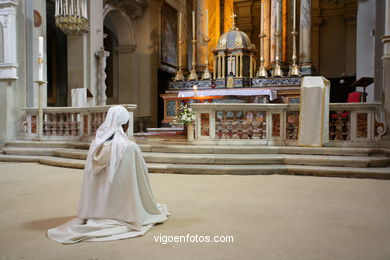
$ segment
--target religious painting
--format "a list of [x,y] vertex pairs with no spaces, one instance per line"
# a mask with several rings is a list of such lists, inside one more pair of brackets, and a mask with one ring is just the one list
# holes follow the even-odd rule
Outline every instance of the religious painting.
[[177,10],[175,9],[165,2],[164,3],[161,10],[161,66],[166,69],[167,66],[172,68],[177,66]]

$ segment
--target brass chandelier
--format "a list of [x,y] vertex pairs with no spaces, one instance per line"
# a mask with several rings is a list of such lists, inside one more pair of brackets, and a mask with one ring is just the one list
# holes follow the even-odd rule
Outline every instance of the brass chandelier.
[[55,20],[56,26],[62,30],[65,34],[72,35],[77,35],[81,33],[87,32],[89,31],[88,20],[87,0],[55,0]]

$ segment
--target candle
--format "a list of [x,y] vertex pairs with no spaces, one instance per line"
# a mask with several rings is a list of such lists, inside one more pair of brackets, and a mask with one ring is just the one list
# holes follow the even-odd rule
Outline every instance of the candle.
[[58,16],[58,0],[56,0],[55,3],[55,16]]
[[263,35],[264,33],[263,28],[264,30],[263,26],[264,28],[263,22],[264,24],[264,4],[263,0],[261,0],[261,8],[260,23],[260,34]]
[[276,31],[278,35],[279,33],[279,1],[277,0],[276,3]]
[[296,27],[296,0],[293,0],[293,30],[295,33]]
[[192,11],[192,27],[193,31],[192,29],[193,33],[193,40],[195,40],[195,13],[196,12]]
[[80,11],[79,13],[80,7],[80,5],[79,0],[77,0],[76,7],[76,16],[79,17],[80,17]]
[[81,17],[84,18],[85,17],[84,4],[84,0],[80,0],[82,1],[81,4],[80,9],[81,7]]
[[88,19],[88,11],[87,4],[86,0],[84,0],[85,12],[85,18]]
[[38,66],[38,81],[43,81],[43,40],[44,40],[43,36],[39,36],[38,39],[38,60],[37,58]]
[[178,31],[179,37],[179,41],[181,41],[181,29],[182,17],[182,13],[179,13],[179,22]]
[[205,35],[208,39],[208,23],[209,25],[208,18],[208,9],[206,9],[205,13],[206,11],[206,20],[205,25],[206,23],[205,34]]

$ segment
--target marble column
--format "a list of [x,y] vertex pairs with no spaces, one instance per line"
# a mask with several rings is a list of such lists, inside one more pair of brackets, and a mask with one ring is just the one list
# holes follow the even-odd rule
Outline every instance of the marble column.
[[[270,60],[271,64],[274,64],[276,60],[277,53],[280,61],[281,61],[282,53],[282,0],[271,0],[271,17],[270,36],[269,34],[270,40]],[[275,35],[277,32],[281,36],[277,38]],[[278,47],[278,49],[275,48]]]
[[196,70],[198,71],[202,71],[205,69],[206,65],[206,42],[204,42],[206,27],[206,20],[205,11],[207,8],[207,0],[196,0],[196,11],[195,9],[196,17],[196,41],[197,39],[196,46],[196,62],[197,66]]
[[311,0],[301,0],[300,7],[300,18],[299,41],[299,61],[301,68],[301,75],[310,75],[312,72],[311,49]]
[[390,86],[390,28],[390,0],[386,0],[385,7],[385,20],[384,18],[385,26],[385,30],[384,35],[382,39],[383,47],[383,54],[382,58],[383,66],[383,75],[382,96],[382,100],[384,107],[385,118],[384,119],[385,123],[387,126],[387,132],[382,141],[380,145],[390,148]]

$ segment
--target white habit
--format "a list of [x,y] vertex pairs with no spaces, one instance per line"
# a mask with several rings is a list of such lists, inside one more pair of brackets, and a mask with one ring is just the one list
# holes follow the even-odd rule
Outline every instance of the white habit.
[[169,214],[165,205],[157,203],[154,197],[149,183],[147,167],[140,150],[137,144],[129,140],[124,133],[121,125],[128,121],[128,113],[126,109],[120,106],[110,108],[105,121],[98,130],[95,139],[91,144],[84,172],[79,205],[78,217],[58,227],[48,230],[48,237],[58,242],[68,244],[83,241],[107,241],[128,238],[143,235],[156,223],[163,223],[167,218]]
[[329,102],[330,82],[322,76],[314,77],[308,76],[303,78],[301,87],[300,106],[300,114],[299,127],[298,144],[301,146],[322,146],[329,142]]

